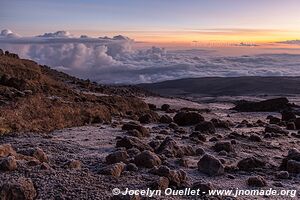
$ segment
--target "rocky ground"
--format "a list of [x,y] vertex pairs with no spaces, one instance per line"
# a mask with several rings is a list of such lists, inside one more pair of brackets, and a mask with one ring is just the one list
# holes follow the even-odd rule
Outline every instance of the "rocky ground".
[[[112,195],[112,188],[145,189],[149,187],[154,189],[175,188],[199,188],[205,191],[209,189],[260,188],[287,189],[295,189],[299,191],[300,173],[300,138],[298,122],[291,113],[282,115],[277,112],[238,112],[230,109],[234,104],[218,102],[212,103],[197,103],[185,100],[156,97],[148,97],[143,100],[148,103],[153,112],[139,117],[129,111],[125,116],[114,117],[111,123],[103,123],[55,131],[47,134],[27,133],[14,134],[0,138],[0,183],[1,187],[0,199],[137,199],[141,197],[121,197]],[[214,197],[202,196],[201,199],[227,199],[224,197]],[[163,199],[180,199],[189,197],[168,196]],[[238,197],[235,199],[252,199],[248,197]],[[288,199],[286,196],[276,199]],[[162,199],[158,197],[151,199]]]

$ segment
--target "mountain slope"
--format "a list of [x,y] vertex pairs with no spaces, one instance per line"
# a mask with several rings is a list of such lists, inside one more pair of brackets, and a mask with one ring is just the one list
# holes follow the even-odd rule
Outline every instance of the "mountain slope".
[[[148,105],[134,96],[135,88],[116,88],[105,86],[100,86],[89,81],[84,81],[60,72],[53,70],[46,66],[42,66],[30,60],[20,59],[17,55],[6,52],[5,54],[0,52],[0,135],[12,132],[23,132],[32,131],[39,132],[50,131],[67,127],[80,126],[88,123],[109,122],[113,115],[122,115],[129,111],[138,114],[149,110]],[[102,91],[105,95],[99,96],[92,95],[95,89]],[[130,94],[126,96],[121,96],[123,93]]]
[[261,94],[274,95],[279,95],[300,94],[300,77],[225,77],[227,78],[219,77],[207,77],[205,78],[193,78],[174,80],[161,82],[157,83],[147,84],[142,84],[138,85],[139,87],[158,93],[162,95],[191,95],[212,96],[233,95],[231,96],[246,95],[257,95]]

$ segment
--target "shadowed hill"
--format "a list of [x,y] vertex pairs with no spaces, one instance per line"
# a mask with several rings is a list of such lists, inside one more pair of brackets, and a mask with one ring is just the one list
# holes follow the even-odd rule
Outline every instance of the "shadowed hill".
[[[114,87],[102,86],[70,76],[61,72],[58,72],[46,66],[42,66],[31,60],[21,59],[15,54],[0,51],[0,135],[2,134],[19,131],[25,132],[29,131],[42,132],[74,126],[79,126],[90,123],[110,122],[112,115],[123,115],[129,111],[136,114],[143,113],[149,110],[148,105],[138,98],[134,97],[136,91],[142,92],[142,90],[137,90],[133,87]],[[91,95],[95,92],[101,91],[104,94],[100,96]]]
[[204,78],[191,78],[175,80],[161,82],[157,83],[147,84],[140,84],[139,87],[155,92],[162,95],[190,95],[213,96],[221,96],[230,95],[234,96],[245,95],[281,95],[300,94],[300,77],[223,77],[208,77]]

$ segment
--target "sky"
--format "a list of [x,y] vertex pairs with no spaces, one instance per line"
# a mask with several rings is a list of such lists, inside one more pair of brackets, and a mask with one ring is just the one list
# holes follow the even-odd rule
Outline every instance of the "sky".
[[50,0],[0,0],[0,48],[19,54],[23,58],[31,59],[37,62],[78,77],[104,83],[130,84],[160,81],[192,77],[209,77],[213,76],[224,77],[249,76],[300,76],[300,0],[168,0]]
[[0,25],[2,29],[7,28],[22,35],[28,36],[46,32],[53,32],[59,30],[66,30],[78,35],[87,34],[91,36],[107,35],[110,36],[118,34],[126,35],[138,41],[157,43],[181,43],[219,41],[224,42],[270,42],[286,40],[294,40],[299,38],[300,27],[299,0],[208,0],[95,0],[10,0],[8,1],[0,0]]

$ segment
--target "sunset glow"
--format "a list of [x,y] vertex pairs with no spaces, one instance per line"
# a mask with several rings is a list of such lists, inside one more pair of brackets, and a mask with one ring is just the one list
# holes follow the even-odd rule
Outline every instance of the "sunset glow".
[[264,43],[275,42],[289,40],[297,40],[300,36],[300,16],[299,12],[300,2],[296,0],[288,0],[283,3],[279,0],[256,0],[252,1],[216,0],[207,1],[203,0],[197,0],[183,1],[178,0],[172,1],[148,1],[142,0],[120,1],[116,0],[110,1],[96,1],[94,0],[82,1],[77,0],[64,2],[56,0],[52,1],[46,1],[29,0],[27,1],[16,0],[12,1],[1,2],[0,9],[1,28],[8,28],[18,33],[26,36],[38,34],[42,32],[65,30],[69,31],[79,36],[85,34],[96,37],[107,35],[112,36],[118,34],[126,35],[140,42],[160,43],[169,44],[188,44],[194,41],[202,43],[213,42],[233,42]]

